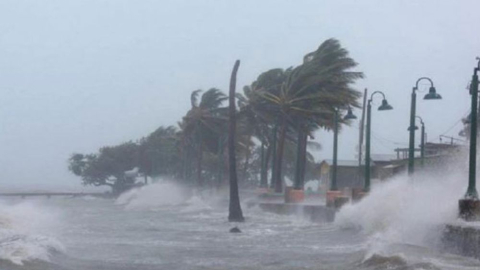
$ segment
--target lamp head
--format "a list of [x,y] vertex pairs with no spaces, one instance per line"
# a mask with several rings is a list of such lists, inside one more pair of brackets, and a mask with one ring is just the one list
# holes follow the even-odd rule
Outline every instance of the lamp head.
[[[414,130],[418,130],[418,126],[416,126],[415,125]],[[408,127],[407,130],[410,131],[410,127]]]
[[391,110],[394,108],[390,105],[389,105],[386,99],[383,99],[382,102],[381,106],[379,106],[378,110],[380,111],[387,110]]
[[471,122],[471,112],[463,121],[464,124],[470,124]]
[[344,117],[344,120],[348,120],[357,119],[357,116],[354,115],[351,108],[349,106],[347,113]]
[[429,100],[442,99],[441,95],[437,94],[436,91],[435,87],[431,86],[429,90],[429,93],[424,96],[425,101],[426,100]]

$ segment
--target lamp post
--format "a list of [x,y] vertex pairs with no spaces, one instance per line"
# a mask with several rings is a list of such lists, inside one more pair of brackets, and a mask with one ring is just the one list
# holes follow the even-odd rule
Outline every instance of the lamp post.
[[478,64],[476,68],[475,66],[472,78],[472,82],[470,86],[471,102],[470,127],[469,171],[469,178],[467,191],[463,199],[459,200],[460,216],[467,220],[478,220],[480,217],[480,203],[477,190],[476,189],[476,156],[477,124],[477,109],[479,81],[477,73],[480,69],[480,60],[477,56]]
[[[420,146],[421,160],[421,164],[422,168],[424,166],[425,148],[425,134],[426,136],[425,129],[425,125],[422,118],[420,116],[416,116],[416,118],[420,120],[422,128],[421,129],[421,141]],[[419,129],[417,128],[419,127],[415,126],[415,130]],[[409,131],[410,130],[410,126],[407,130]]]
[[[338,109],[335,109],[334,112],[334,130],[333,128],[334,134],[333,154],[332,175],[330,189],[331,191],[335,191],[338,190],[337,183],[337,169],[338,137],[338,113],[339,113]],[[344,120],[350,120],[358,118],[353,114],[353,113],[351,108],[349,107],[346,115],[344,116]]]
[[387,101],[383,92],[379,91],[374,91],[371,95],[370,99],[368,100],[367,111],[367,115],[366,136],[366,140],[365,163],[365,175],[364,188],[364,192],[369,192],[370,188],[370,175],[371,171],[370,162],[371,161],[370,154],[370,140],[371,140],[370,136],[371,130],[371,103],[374,95],[377,94],[381,94],[383,97],[382,104],[378,107],[378,111],[391,110],[394,108],[390,105],[389,105]]
[[421,164],[422,168],[424,167],[425,149],[425,125],[423,119],[419,116],[415,116],[420,120],[421,126],[421,144],[420,148],[421,154]]
[[[327,191],[326,202],[327,206],[332,207],[338,207],[345,202],[347,201],[345,200],[342,202],[336,203],[337,198],[340,198],[342,195],[341,191],[338,190],[337,181],[337,165],[338,143],[338,132],[339,112],[339,108],[334,108],[334,116],[333,120],[334,124],[333,129],[334,134],[333,153],[333,160],[331,177],[330,186],[329,190]],[[357,117],[353,113],[351,107],[348,107],[347,113],[343,119],[346,120],[356,119]]]
[[437,95],[433,82],[430,78],[426,77],[422,77],[417,80],[415,87],[414,86],[412,90],[411,101],[410,120],[409,137],[409,152],[408,171],[408,175],[412,175],[414,171],[414,160],[415,130],[415,126],[416,104],[416,91],[418,91],[418,85],[420,81],[424,80],[428,80],[431,85],[429,89],[429,93],[427,93],[424,97],[425,100],[435,100],[443,98],[438,94]]

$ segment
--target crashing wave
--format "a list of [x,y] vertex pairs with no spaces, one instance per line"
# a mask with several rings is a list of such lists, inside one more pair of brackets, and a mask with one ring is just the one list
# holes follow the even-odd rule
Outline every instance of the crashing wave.
[[201,211],[210,210],[213,208],[199,196],[193,196],[185,202],[185,207],[180,211],[185,213],[192,212],[197,212]]
[[133,189],[124,193],[118,197],[115,203],[118,205],[124,205],[126,209],[153,209],[159,207],[166,206],[177,205],[184,202],[186,198],[186,194],[184,190],[177,185],[172,183],[164,182],[157,183],[148,185]]
[[376,185],[370,194],[357,203],[343,207],[336,217],[336,224],[341,226],[350,228],[354,227],[362,229],[365,233],[373,238],[393,243],[404,243],[425,246],[431,245],[434,239],[440,239],[439,235],[442,231],[443,225],[457,219],[457,206],[458,200],[463,194],[465,186],[458,182],[464,178],[456,176],[446,177],[442,179],[430,177],[418,178],[414,181],[407,177],[401,177]]
[[57,220],[53,211],[46,211],[43,209],[39,209],[38,205],[30,201],[26,201],[15,205],[8,205],[1,203],[0,216],[0,260],[9,261],[14,264],[21,265],[25,262],[38,260],[45,261],[49,261],[51,255],[56,252],[63,252],[64,248],[62,244],[54,238],[46,235],[52,228],[54,222]]

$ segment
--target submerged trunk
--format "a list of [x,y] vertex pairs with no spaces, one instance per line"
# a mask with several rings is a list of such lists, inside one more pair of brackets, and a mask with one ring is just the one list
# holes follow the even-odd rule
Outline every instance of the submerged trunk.
[[275,160],[275,167],[273,175],[274,175],[273,179],[275,182],[275,192],[277,193],[281,193],[283,192],[282,169],[283,153],[285,141],[286,132],[287,126],[287,122],[286,118],[283,114],[281,120],[281,126],[280,133],[277,144],[278,144],[277,149]]
[[240,63],[239,59],[235,63],[231,76],[230,82],[229,97],[229,128],[228,141],[229,163],[230,191],[229,213],[228,220],[231,222],[243,222],[244,219],[240,203],[236,168],[235,145],[236,118],[235,99],[235,94],[236,76]]

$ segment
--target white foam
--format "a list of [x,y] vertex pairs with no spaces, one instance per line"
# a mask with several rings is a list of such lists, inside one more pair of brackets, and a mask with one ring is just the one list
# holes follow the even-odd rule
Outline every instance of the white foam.
[[467,181],[464,175],[453,174],[442,178],[436,177],[418,176],[413,180],[406,176],[397,177],[386,182],[375,185],[369,194],[358,203],[343,207],[336,217],[336,224],[346,227],[361,227],[371,238],[372,242],[377,243],[384,241],[391,243],[404,243],[417,245],[428,246],[439,240],[444,225],[457,219],[458,211],[458,201],[465,193]]
[[193,196],[185,202],[186,206],[180,211],[185,213],[192,212],[197,212],[207,210],[211,210],[212,208],[208,203],[204,201],[201,197],[195,195]]
[[4,203],[0,203],[0,259],[7,260],[20,265],[25,261],[38,260],[48,261],[52,252],[57,251],[61,252],[65,250],[60,242],[51,236],[48,235],[55,230],[58,217],[55,210],[49,209],[35,201],[25,201],[18,204],[12,205],[7,205]]
[[137,188],[131,190],[126,192],[117,198],[115,203],[119,205],[125,205],[125,209],[152,209],[158,207],[172,205],[176,205],[181,203],[185,201],[186,195],[184,191],[178,185],[168,182],[162,182],[148,185]]

